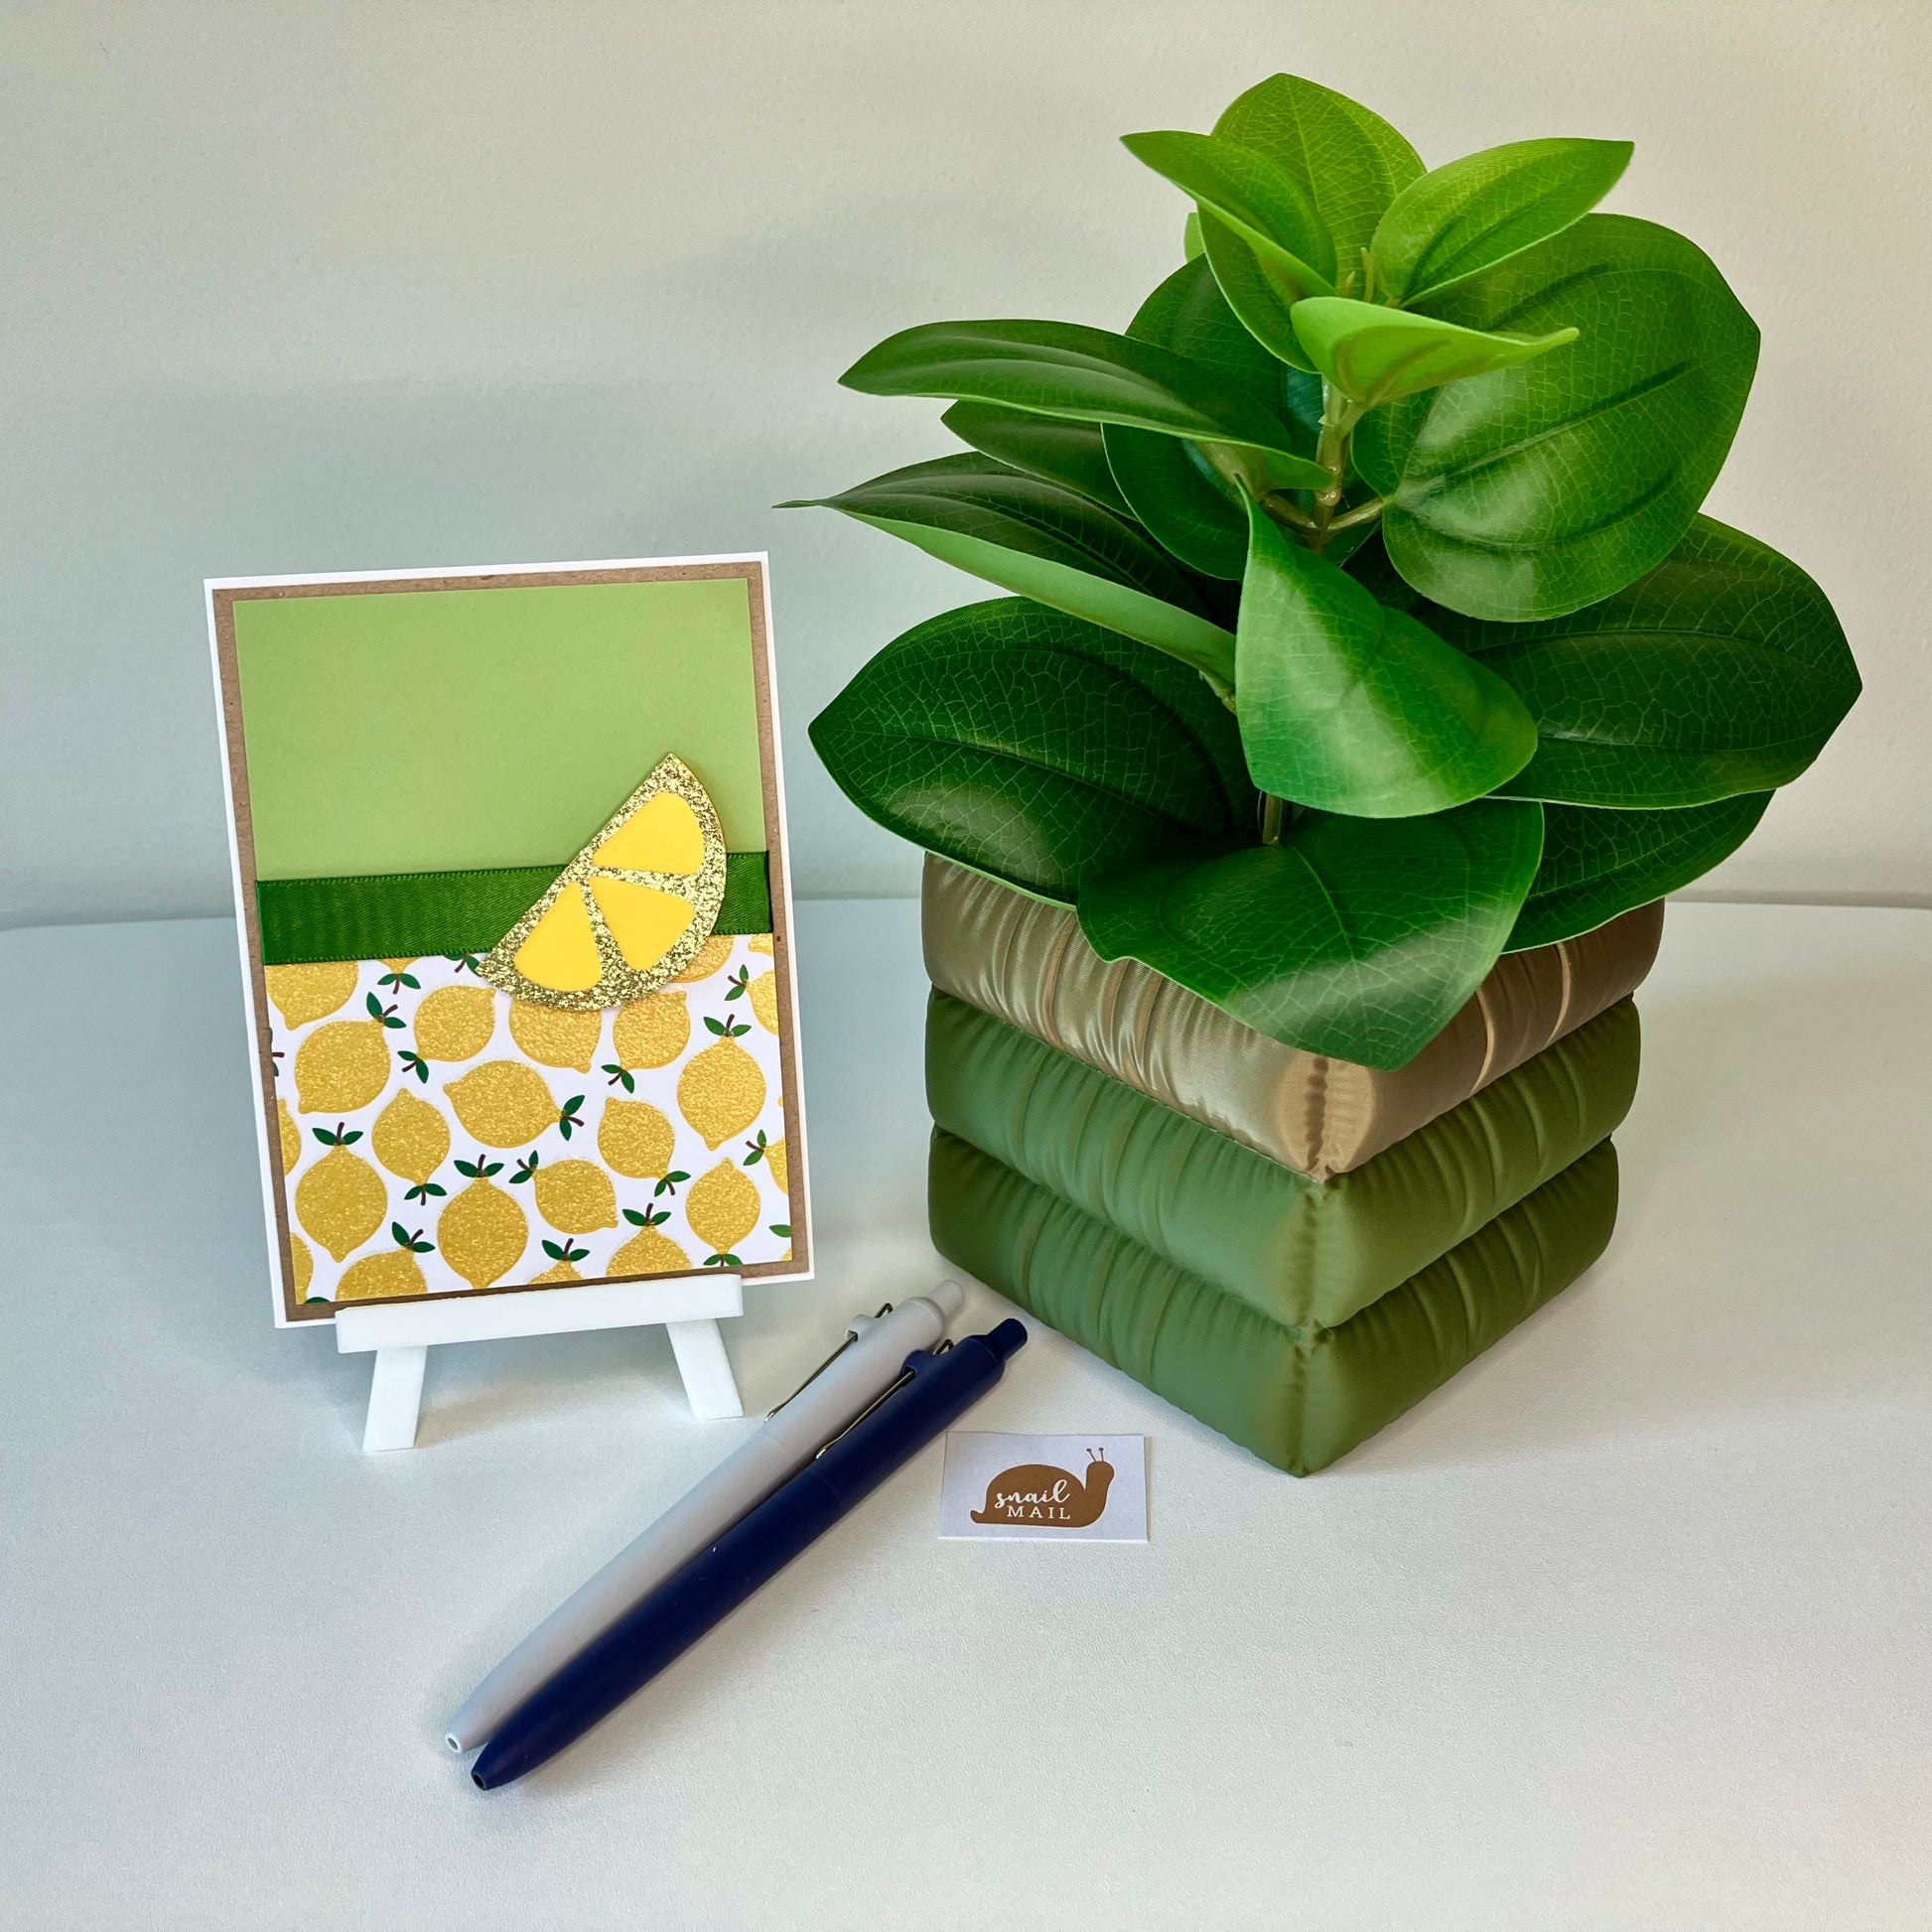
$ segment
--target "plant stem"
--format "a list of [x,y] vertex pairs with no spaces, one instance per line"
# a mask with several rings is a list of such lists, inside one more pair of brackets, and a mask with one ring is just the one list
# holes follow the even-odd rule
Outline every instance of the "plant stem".
[[1315,461],[1329,472],[1330,483],[1313,493],[1313,526],[1309,538],[1310,548],[1319,555],[1335,522],[1335,512],[1342,499],[1348,476],[1350,436],[1365,411],[1332,385],[1324,382],[1322,415]]
[[1261,843],[1265,845],[1278,845],[1281,841],[1286,813],[1284,800],[1273,794],[1263,793]]

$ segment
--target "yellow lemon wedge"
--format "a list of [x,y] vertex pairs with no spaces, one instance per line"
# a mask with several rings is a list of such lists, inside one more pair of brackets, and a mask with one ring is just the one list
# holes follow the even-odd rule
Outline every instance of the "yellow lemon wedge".
[[584,992],[598,985],[606,970],[582,887],[574,884],[565,888],[537,922],[514,956],[515,971],[548,992]]
[[616,832],[593,851],[593,863],[604,868],[695,876],[703,867],[705,856],[704,831],[690,803],[676,792],[664,791],[650,797]]
[[485,983],[535,1006],[583,1012],[639,1001],[685,971],[703,953],[723,903],[727,869],[722,827],[704,785],[681,759],[667,755],[477,966]]

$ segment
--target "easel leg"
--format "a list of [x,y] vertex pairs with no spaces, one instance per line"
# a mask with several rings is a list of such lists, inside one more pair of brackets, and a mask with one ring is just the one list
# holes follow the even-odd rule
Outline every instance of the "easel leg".
[[741,1417],[745,1413],[721,1333],[715,1318],[665,1322],[694,1419],[704,1421]]
[[427,1346],[378,1347],[375,1351],[368,1409],[362,1448],[365,1453],[414,1448],[427,1355]]

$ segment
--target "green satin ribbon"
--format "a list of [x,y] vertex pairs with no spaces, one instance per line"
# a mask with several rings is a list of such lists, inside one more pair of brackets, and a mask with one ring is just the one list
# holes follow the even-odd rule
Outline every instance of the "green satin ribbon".
[[[264,965],[477,953],[488,951],[553,882],[568,860],[537,867],[257,882]],[[772,929],[766,853],[728,853],[726,893],[714,932],[725,935],[761,934]]]

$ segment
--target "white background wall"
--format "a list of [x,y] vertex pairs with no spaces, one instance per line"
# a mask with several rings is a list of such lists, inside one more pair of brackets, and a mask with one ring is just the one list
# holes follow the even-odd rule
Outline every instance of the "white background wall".
[[1712,252],[1765,333],[1757,389],[1712,510],[1797,557],[1836,599],[1863,667],[1867,694],[1824,758],[1706,889],[1734,896],[1921,899],[1927,895],[1928,485],[1926,10],[1921,0],[1052,0],[499,4],[11,0],[0,15],[0,922],[218,911],[227,898],[200,586],[204,575],[761,549],[772,552],[798,878],[808,894],[909,892],[915,858],[847,807],[811,758],[803,726],[868,654],[912,621],[984,594],[975,583],[831,513],[769,510],[950,447],[929,405],[855,397],[833,379],[862,348],[903,325],[954,316],[1039,315],[1117,327],[1178,256],[1179,199],[1114,144],[1131,129],[1206,126],[1234,92],[1283,68],[1355,93],[1405,130],[1430,162],[1534,134],[1632,136],[1638,154],[1609,206],[1681,227]]

